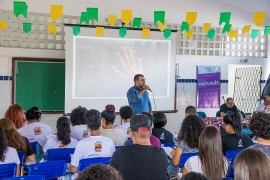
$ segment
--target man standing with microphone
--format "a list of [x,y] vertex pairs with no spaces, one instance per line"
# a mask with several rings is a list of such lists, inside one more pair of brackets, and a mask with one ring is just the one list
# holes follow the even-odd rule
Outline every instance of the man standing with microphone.
[[151,104],[147,90],[151,90],[149,86],[145,84],[145,79],[143,75],[141,74],[136,74],[134,77],[134,81],[135,85],[128,90],[127,95],[129,105],[132,109],[135,115],[143,112],[147,112],[151,113],[152,109]]

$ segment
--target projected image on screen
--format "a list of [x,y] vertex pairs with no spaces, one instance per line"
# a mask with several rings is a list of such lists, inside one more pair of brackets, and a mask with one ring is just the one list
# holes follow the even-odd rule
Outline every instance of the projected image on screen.
[[155,40],[133,39],[105,38],[79,36],[74,41],[75,45],[73,50],[74,54],[73,63],[73,98],[104,98],[108,97],[113,98],[126,98],[127,90],[134,85],[133,79],[134,75],[139,73],[144,74],[147,83],[155,93],[155,97],[160,98],[164,98],[169,96],[169,87],[171,43],[169,40]]

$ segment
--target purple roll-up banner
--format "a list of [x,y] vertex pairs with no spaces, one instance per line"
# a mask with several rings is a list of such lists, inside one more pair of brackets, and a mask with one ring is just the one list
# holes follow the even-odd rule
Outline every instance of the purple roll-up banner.
[[197,66],[197,108],[219,108],[220,106],[220,66]]

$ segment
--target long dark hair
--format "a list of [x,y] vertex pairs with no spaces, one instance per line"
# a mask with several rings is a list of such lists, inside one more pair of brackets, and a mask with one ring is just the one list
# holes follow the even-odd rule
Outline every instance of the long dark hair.
[[7,146],[7,141],[6,136],[3,129],[1,127],[0,129],[0,161],[4,162],[5,160],[4,152],[5,153],[7,149],[8,144]]
[[223,155],[222,150],[222,145],[221,136],[217,128],[213,126],[207,126],[202,132],[199,139],[199,157],[201,161],[202,165],[202,169],[204,173],[209,179],[209,180],[213,180],[222,179],[222,176],[225,175],[225,164]]
[[32,120],[39,120],[41,116],[41,111],[37,108],[39,107],[34,106],[32,107],[26,111],[25,115],[27,120],[31,121]]
[[242,121],[241,117],[242,117],[239,111],[234,112],[236,113],[229,114],[224,116],[223,121],[226,125],[227,124],[231,125],[235,132],[235,133],[238,137],[242,137]]
[[106,125],[113,124],[114,124],[116,116],[115,113],[115,106],[111,104],[107,104],[109,105],[106,105],[105,109],[101,114],[101,118],[104,118],[105,120]]
[[63,145],[67,145],[71,142],[70,135],[71,131],[69,118],[68,118],[64,116],[60,117],[59,117],[57,121],[57,127],[56,125],[57,131],[56,135],[59,142],[60,140]]
[[179,132],[177,140],[178,142],[183,141],[191,148],[198,148],[198,145],[199,137],[206,125],[204,121],[197,115],[189,115],[183,120],[181,128]]
[[15,126],[15,125],[12,120],[5,118],[1,119],[0,120],[0,129],[1,127],[4,131],[6,135],[7,139],[8,146],[15,148],[17,151],[21,151],[26,153],[26,149],[27,149],[25,140],[24,139],[18,132]]

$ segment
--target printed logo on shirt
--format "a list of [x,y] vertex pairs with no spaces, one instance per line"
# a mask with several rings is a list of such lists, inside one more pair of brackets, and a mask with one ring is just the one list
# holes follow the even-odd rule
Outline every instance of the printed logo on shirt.
[[60,143],[59,148],[63,148],[67,146],[68,145],[61,144]]
[[165,139],[164,135],[165,137],[164,133],[162,133],[159,139],[164,140]]
[[42,134],[41,127],[38,126],[34,128],[34,133],[35,135],[39,135]]
[[89,137],[88,130],[84,130],[86,131],[83,131],[83,138]]
[[101,152],[102,150],[102,142],[100,141],[96,141],[95,146],[95,151],[97,152]]
[[238,143],[238,148],[243,148],[242,139],[240,139]]

